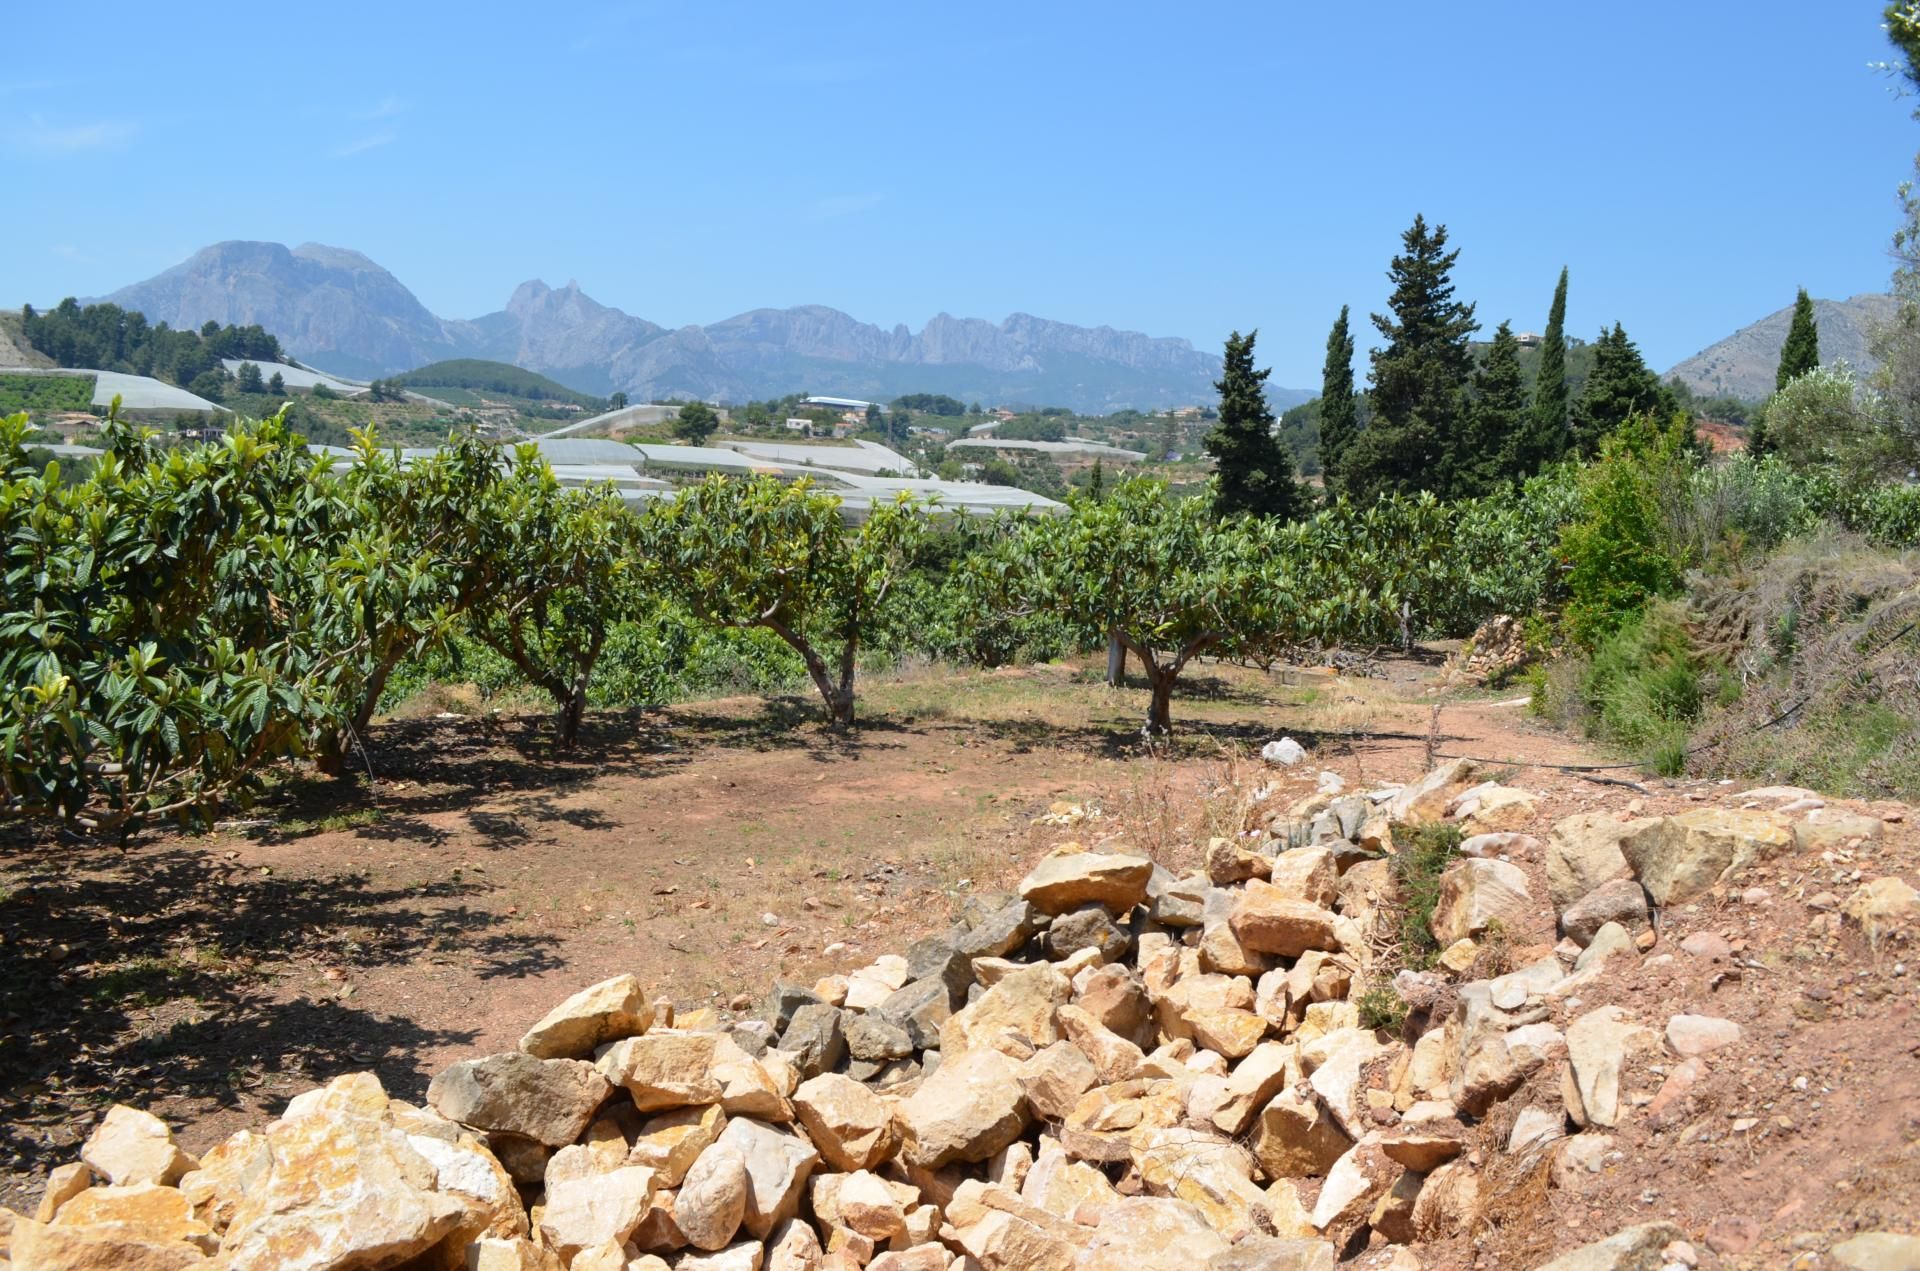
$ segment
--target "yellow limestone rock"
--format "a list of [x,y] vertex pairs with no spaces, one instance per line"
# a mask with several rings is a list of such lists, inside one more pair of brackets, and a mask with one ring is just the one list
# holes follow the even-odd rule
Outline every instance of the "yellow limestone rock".
[[724,1131],[728,1115],[718,1103],[703,1106],[674,1109],[650,1118],[642,1124],[626,1156],[625,1164],[648,1166],[656,1171],[656,1185],[677,1188],[693,1161]]
[[173,1183],[197,1165],[194,1159],[175,1145],[167,1125],[149,1113],[123,1105],[113,1105],[82,1148],[81,1158],[97,1175],[116,1185],[146,1182],[165,1185]]
[[899,1142],[888,1106],[871,1089],[841,1074],[824,1073],[803,1083],[793,1096],[798,1119],[821,1154],[836,1169],[846,1171],[870,1169],[892,1156]]
[[57,1166],[51,1170],[34,1218],[41,1223],[51,1222],[62,1205],[91,1186],[93,1181],[90,1168],[82,1162],[71,1162]]
[[1271,1100],[1261,1111],[1255,1121],[1252,1142],[1253,1155],[1267,1178],[1280,1179],[1323,1176],[1353,1144],[1334,1118],[1313,1098],[1287,1089]]
[[1247,884],[1233,910],[1229,921],[1241,944],[1249,950],[1286,957],[1296,957],[1310,950],[1338,950],[1340,946],[1335,927],[1335,914],[1323,906],[1296,897],[1283,888],[1256,879]]
[[272,1152],[265,1135],[242,1129],[205,1154],[198,1168],[180,1179],[179,1188],[193,1206],[196,1216],[218,1230],[226,1230],[239,1203],[272,1169]]
[[1119,1194],[1102,1171],[1086,1163],[1072,1160],[1055,1140],[1043,1139],[1040,1157],[1029,1170],[1020,1190],[1023,1199],[1061,1218],[1070,1220],[1084,1206],[1090,1211],[1097,1211],[1118,1201]]
[[627,1165],[611,1172],[573,1179],[550,1188],[538,1224],[545,1243],[569,1260],[578,1251],[611,1241],[622,1244],[635,1232],[646,1213],[653,1188],[653,1172],[645,1167]]
[[1064,1040],[1042,1048],[1020,1064],[1018,1078],[1032,1114],[1037,1119],[1056,1121],[1066,1118],[1083,1094],[1096,1083],[1096,1070],[1083,1051],[1071,1041]]
[[910,1164],[931,1170],[952,1162],[985,1160],[1019,1137],[1027,1122],[1026,1096],[1019,1079],[1020,1065],[998,1050],[983,1048],[945,1059],[895,1111],[903,1130],[903,1155]]
[[176,1189],[151,1183],[90,1188],[69,1200],[53,1220],[54,1227],[84,1229],[94,1238],[116,1237],[142,1240],[158,1244],[187,1243],[209,1253],[218,1247],[218,1238],[208,1225],[194,1217],[189,1201]]
[[1056,1018],[1070,1041],[1082,1051],[1094,1066],[1097,1080],[1104,1084],[1123,1080],[1132,1075],[1144,1060],[1144,1055],[1136,1045],[1108,1029],[1082,1008],[1069,1004],[1058,1007]]
[[1182,1200],[1159,1197],[1132,1197],[1114,1203],[1101,1212],[1099,1225],[1076,1264],[1076,1271],[1188,1271],[1192,1268],[1207,1266],[1210,1260],[1230,1247],[1226,1239],[1209,1225],[1197,1207]]
[[521,1051],[542,1059],[589,1059],[598,1045],[647,1032],[655,1015],[636,976],[629,974],[608,979],[572,995],[536,1023],[522,1038],[519,1044]]
[[1059,1039],[1057,1010],[1071,999],[1071,980],[1044,962],[1006,975],[974,1001],[940,1025],[939,1032],[943,1062],[980,1046],[1002,1049],[1021,1058]]
[[1920,931],[1920,892],[1897,877],[1886,876],[1861,885],[1850,895],[1844,907],[1845,916],[1859,926],[1870,942],[1876,943],[1895,931]]
[[1054,853],[1044,858],[1019,884],[1020,895],[1037,909],[1050,914],[1060,914],[1089,903],[1099,903],[1120,914],[1145,900],[1153,863],[1146,858],[1116,853],[1078,851]]
[[439,1170],[413,1147],[405,1134],[379,1118],[342,1111],[352,1106],[356,1090],[350,1077],[329,1084],[326,1097],[303,1104],[301,1114],[270,1123],[264,1135],[269,1155],[265,1172],[255,1177],[235,1207],[221,1250],[233,1271],[396,1263],[427,1250],[462,1223],[468,1208],[458,1197],[436,1191]]
[[736,1151],[716,1145],[700,1155],[689,1171],[675,1196],[672,1213],[674,1224],[694,1248],[710,1252],[720,1250],[732,1242],[745,1217],[749,1182],[744,1158]]
[[1416,826],[1444,819],[1447,809],[1456,797],[1472,785],[1475,768],[1470,760],[1456,759],[1440,766],[1400,790],[1388,803],[1387,820]]
[[8,1249],[12,1267],[27,1271],[191,1271],[195,1268],[214,1268],[215,1264],[196,1244],[180,1240],[150,1239],[140,1232],[113,1227],[47,1225],[19,1216],[13,1222]]
[[1765,860],[1791,848],[1794,837],[1784,818],[1772,813],[1704,807],[1675,816],[1653,819],[1622,839],[1621,852],[1653,902],[1661,907],[1683,903],[1707,893],[1716,883],[1733,881],[1755,862]]
[[1257,1045],[1234,1069],[1226,1080],[1224,1096],[1212,1110],[1211,1119],[1216,1128],[1227,1135],[1237,1137],[1281,1089],[1297,1083],[1302,1076],[1296,1047],[1288,1043],[1264,1042]]
[[1259,1229],[1266,1207],[1266,1194],[1252,1182],[1253,1161],[1245,1149],[1223,1138],[1182,1126],[1144,1132],[1136,1138],[1132,1159],[1150,1193],[1177,1198],[1196,1207],[1213,1230],[1231,1239]]

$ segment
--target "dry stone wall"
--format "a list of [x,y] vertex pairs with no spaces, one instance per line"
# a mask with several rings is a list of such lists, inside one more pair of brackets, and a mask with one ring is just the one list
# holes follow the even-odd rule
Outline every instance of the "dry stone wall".
[[[1487,1201],[1482,1122],[1538,1076],[1558,1077],[1556,1101],[1518,1110],[1501,1152],[1554,1154],[1557,1171],[1599,1168],[1624,1117],[1658,1117],[1716,1058],[1745,1044],[1738,1022],[1692,1012],[1657,1019],[1580,1001],[1585,988],[1654,944],[1660,906],[1742,885],[1744,872],[1783,853],[1872,839],[1881,824],[1790,790],[1670,817],[1571,816],[1542,838],[1522,832],[1534,795],[1482,780],[1463,760],[1404,786],[1349,794],[1331,774],[1297,803],[1254,797],[1239,836],[1210,843],[1203,871],[1180,877],[1118,843],[1066,844],[1037,863],[1014,894],[970,897],[952,930],[815,985],[775,984],[748,1015],[652,1002],[632,975],[584,988],[530,1026],[516,1051],[461,1061],[434,1078],[422,1107],[390,1097],[371,1074],[343,1075],[194,1161],[147,1112],[112,1108],[74,1163],[55,1170],[35,1214],[0,1216],[12,1271],[381,1268],[484,1271],[1326,1271],[1367,1249],[1369,1264],[1418,1269],[1421,1249],[1473,1230]],[[1442,876],[1432,926],[1444,947],[1431,968],[1396,967],[1380,937],[1400,921],[1393,834],[1441,820],[1470,832]],[[1695,1266],[1700,1254],[1676,1226],[1635,1225],[1550,1263],[1559,1270]],[[1920,898],[1901,878],[1878,877],[1833,900],[1833,917],[1886,942],[1912,939]],[[1482,949],[1537,937],[1538,956],[1481,979]],[[1385,991],[1408,1008],[1406,1028],[1379,1032],[1361,1010]],[[1669,1075],[1646,1107],[1633,1097],[1651,1056]]]

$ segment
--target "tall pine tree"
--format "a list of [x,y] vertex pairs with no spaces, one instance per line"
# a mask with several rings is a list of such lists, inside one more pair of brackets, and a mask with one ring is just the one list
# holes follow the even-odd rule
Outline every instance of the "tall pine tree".
[[1782,349],[1776,377],[1776,390],[1783,388],[1794,378],[1818,368],[1820,361],[1818,331],[1813,305],[1805,288],[1799,288],[1794,306],[1790,328]]
[[1531,425],[1528,397],[1519,357],[1519,346],[1508,322],[1504,321],[1497,327],[1494,338],[1473,379],[1474,395],[1465,445],[1455,448],[1461,452],[1455,493],[1470,496],[1485,495],[1510,478],[1523,478],[1533,471],[1523,455]]
[[1243,336],[1234,331],[1226,342],[1223,379],[1216,384],[1220,397],[1218,422],[1205,439],[1205,450],[1215,459],[1217,479],[1215,509],[1219,515],[1249,514],[1292,519],[1302,511],[1302,494],[1295,480],[1292,460],[1273,432],[1277,421],[1267,402],[1263,386],[1271,371],[1254,369],[1255,331]]
[[1355,345],[1349,329],[1349,309],[1344,304],[1328,336],[1320,402],[1318,451],[1325,488],[1330,495],[1338,490],[1344,456],[1358,430],[1357,400],[1355,396],[1352,361]]
[[1597,453],[1600,441],[1634,414],[1652,414],[1663,423],[1677,406],[1672,394],[1646,365],[1639,351],[1618,322],[1610,331],[1603,331],[1594,348],[1594,361],[1580,399],[1574,405],[1571,421],[1572,445],[1583,459]]
[[1371,353],[1369,422],[1342,454],[1343,487],[1357,499],[1368,500],[1389,493],[1428,489],[1451,497],[1457,480],[1449,452],[1460,435],[1467,411],[1467,388],[1474,364],[1469,339],[1477,329],[1473,305],[1457,301],[1451,271],[1459,251],[1448,251],[1445,225],[1430,228],[1418,215],[1403,236],[1403,251],[1392,260],[1388,276],[1393,285],[1388,314],[1371,316],[1386,343]]
[[1564,329],[1568,279],[1568,270],[1563,266],[1555,290],[1542,340],[1528,427],[1512,455],[1512,470],[1515,476],[1528,476],[1563,457],[1568,447],[1568,387],[1566,377],[1567,348]]
[[[1817,323],[1812,303],[1804,287],[1797,292],[1788,334],[1784,342],[1776,374],[1776,391],[1784,389],[1790,381],[1818,367],[1820,360]],[[1766,411],[1764,407],[1756,415],[1748,430],[1747,451],[1757,459],[1773,452],[1775,448],[1766,426]]]

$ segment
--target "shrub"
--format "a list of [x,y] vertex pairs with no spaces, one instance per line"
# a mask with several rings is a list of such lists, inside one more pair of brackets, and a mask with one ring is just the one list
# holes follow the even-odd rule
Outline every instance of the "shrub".
[[1599,457],[1579,474],[1579,515],[1561,532],[1560,549],[1568,563],[1568,626],[1575,639],[1590,646],[1625,624],[1653,597],[1674,594],[1680,589],[1688,559],[1667,513],[1690,502],[1690,482],[1694,461],[1683,419],[1677,416],[1665,429],[1639,416],[1603,441]]
[[1710,670],[1694,649],[1681,607],[1675,603],[1657,603],[1602,639],[1587,670],[1583,687],[1589,733],[1637,752],[1648,766],[1665,775],[1676,775],[1685,769],[1689,737],[1712,687]]

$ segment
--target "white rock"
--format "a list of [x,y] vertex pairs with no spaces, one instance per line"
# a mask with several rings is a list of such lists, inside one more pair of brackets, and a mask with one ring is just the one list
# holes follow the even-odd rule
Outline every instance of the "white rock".
[[1285,737],[1262,746],[1261,757],[1264,762],[1277,766],[1292,766],[1302,761],[1306,756],[1306,751],[1299,743],[1290,737]]

